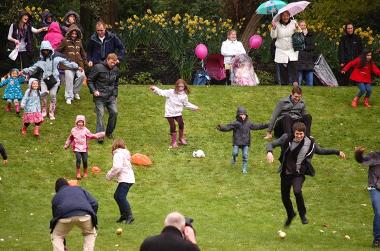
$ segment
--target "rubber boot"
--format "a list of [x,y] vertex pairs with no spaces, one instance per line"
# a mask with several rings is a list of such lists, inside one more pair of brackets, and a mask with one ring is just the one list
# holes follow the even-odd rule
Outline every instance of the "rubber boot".
[[7,102],[6,105],[5,110],[6,112],[10,112],[11,110],[11,103]]
[[83,177],[86,178],[88,177],[88,169],[86,168],[84,168],[84,173]]
[[351,104],[352,107],[355,108],[358,106],[359,97],[356,96],[352,101]]
[[81,177],[80,169],[81,168],[76,168],[76,179],[79,180],[83,177]]
[[127,213],[123,213],[123,215],[122,213],[120,217],[117,221],[116,219],[116,223],[120,223],[126,220],[127,218]]
[[23,126],[21,130],[22,135],[26,135],[27,133],[27,127],[25,126]]
[[369,103],[369,97],[365,97],[364,100],[364,106],[367,107],[371,107],[371,105]]
[[55,120],[55,114],[56,104],[52,102],[50,102],[49,112],[49,116],[50,120]]
[[42,103],[41,101],[42,105],[41,109],[42,113],[42,116],[45,117],[47,116],[47,98],[45,97],[40,99],[42,99]]
[[20,107],[19,103],[16,103],[15,106],[15,110],[16,114],[19,114],[20,112]]
[[126,222],[124,223],[128,224],[131,224],[134,220],[131,209],[127,209],[127,213]]
[[169,147],[173,148],[177,148],[178,147],[177,142],[177,133],[175,132],[173,133],[171,133],[171,146]]
[[187,142],[184,136],[184,129],[179,129],[179,144],[183,145],[187,145]]
[[33,134],[38,137],[40,134],[39,132],[40,126],[38,126],[36,125],[34,129],[34,133]]

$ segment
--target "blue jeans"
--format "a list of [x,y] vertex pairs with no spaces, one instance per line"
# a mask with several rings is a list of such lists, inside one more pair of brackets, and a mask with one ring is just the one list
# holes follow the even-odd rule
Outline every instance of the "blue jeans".
[[370,193],[372,205],[374,213],[373,226],[373,234],[374,240],[380,240],[380,191],[376,190],[377,189],[373,189],[369,191]]
[[239,146],[242,150],[242,156],[243,162],[242,169],[243,171],[247,171],[248,155],[249,146],[248,145],[240,146],[234,145],[233,147],[233,151],[232,155],[233,159],[233,163],[235,163],[239,152]]
[[359,83],[358,85],[359,91],[357,95],[355,96],[360,97],[363,95],[366,94],[365,97],[370,97],[372,92],[372,86],[371,84]]
[[[117,116],[117,109],[116,98],[112,97],[114,98],[108,100],[101,98],[94,98],[96,115],[97,116],[96,121],[96,132],[105,132],[107,136],[112,135],[113,132],[116,126]],[[106,107],[109,113],[108,121],[106,130],[104,130],[103,115],[104,117],[104,107]]]
[[114,194],[114,198],[118,205],[120,213],[120,215],[126,214],[129,210],[130,212],[130,205],[127,199],[127,195],[129,191],[130,188],[133,184],[122,182],[120,182]]
[[300,86],[301,84],[303,79],[303,75],[305,75],[305,81],[307,86],[313,86],[313,70],[305,70],[301,71],[298,71],[298,82]]

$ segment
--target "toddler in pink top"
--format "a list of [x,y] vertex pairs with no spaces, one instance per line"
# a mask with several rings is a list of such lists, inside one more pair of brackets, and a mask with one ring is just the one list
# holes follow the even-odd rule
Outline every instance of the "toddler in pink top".
[[99,139],[105,137],[105,132],[100,132],[93,134],[85,127],[85,115],[77,115],[75,123],[76,126],[72,128],[70,134],[65,143],[64,148],[67,149],[71,144],[76,157],[76,178],[81,179],[80,165],[83,159],[83,165],[84,173],[83,177],[88,177],[88,161],[87,163],[88,157],[88,139]]

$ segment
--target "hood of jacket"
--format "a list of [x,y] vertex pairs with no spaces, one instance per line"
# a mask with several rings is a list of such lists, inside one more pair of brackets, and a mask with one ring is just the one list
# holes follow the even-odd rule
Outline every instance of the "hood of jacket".
[[31,90],[31,86],[33,81],[37,81],[39,84],[39,80],[36,78],[29,78],[28,85],[28,86]]
[[42,50],[49,50],[51,51],[50,56],[53,54],[54,50],[52,47],[50,42],[45,40],[46,41],[42,41],[41,43],[40,50],[40,56],[43,58],[44,57],[42,53]]
[[42,21],[43,24],[49,25],[48,21],[47,23],[47,18],[50,17],[54,18],[53,17],[52,13],[51,13],[48,11],[44,11],[44,12],[40,14]]
[[78,13],[72,10],[71,10],[69,11],[65,14],[65,15],[63,19],[63,21],[66,25],[67,20],[70,15],[74,15],[76,18],[76,23],[80,23],[80,17]]
[[51,33],[57,33],[61,34],[62,33],[58,22],[53,22],[49,25],[48,32]]
[[78,121],[83,121],[85,127],[86,120],[85,122],[85,116],[83,115],[78,115],[76,116],[75,125],[77,125]]
[[240,120],[240,116],[238,115],[246,115],[246,119],[247,121],[248,116],[246,108],[242,107],[238,107],[236,114],[237,121],[238,120]]
[[72,24],[67,31],[66,35],[65,36],[67,39],[71,39],[71,32],[76,31],[77,31],[78,36],[77,39],[82,39],[83,37],[82,33],[78,26],[76,24]]

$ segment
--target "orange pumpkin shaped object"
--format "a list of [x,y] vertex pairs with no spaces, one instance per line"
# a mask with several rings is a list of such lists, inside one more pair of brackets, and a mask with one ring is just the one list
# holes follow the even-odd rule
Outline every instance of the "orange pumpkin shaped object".
[[150,166],[152,163],[152,162],[149,158],[148,156],[138,153],[135,153],[137,154],[132,155],[131,160],[132,158],[132,163],[138,165],[146,166]]
[[79,184],[78,185],[78,180],[68,180],[69,187],[70,186],[78,186]]
[[98,166],[94,166],[91,168],[91,171],[93,174],[97,174],[101,172],[101,170]]

